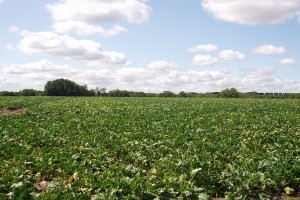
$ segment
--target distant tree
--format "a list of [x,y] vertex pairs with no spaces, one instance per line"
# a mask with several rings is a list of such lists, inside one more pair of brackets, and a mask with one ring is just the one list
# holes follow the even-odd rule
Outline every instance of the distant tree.
[[91,89],[90,91],[89,89],[89,96],[96,96],[96,90],[95,89]]
[[1,91],[0,94],[0,96],[18,96],[18,92],[6,91]]
[[178,95],[178,97],[187,97],[187,94],[183,91],[181,91]]
[[79,89],[79,91],[78,95],[74,95],[77,96],[90,96],[90,90],[89,92],[88,87],[86,84],[82,86],[81,85],[77,85]]
[[18,93],[22,96],[41,96],[43,92],[42,91],[38,91],[33,89],[24,89],[22,90]]
[[220,97],[220,92],[208,92],[205,94],[205,98],[215,98]]
[[146,93],[146,97],[157,97],[157,94],[155,93]]
[[300,93],[292,93],[288,95],[289,98],[296,99],[300,99]]
[[234,88],[232,88],[223,90],[219,93],[219,97],[224,98],[238,98],[240,97],[240,93]]
[[164,91],[158,95],[161,97],[176,97],[176,94],[170,91]]
[[113,97],[129,97],[130,95],[130,93],[129,92],[125,90],[120,90],[119,89],[115,90],[109,91],[108,96]]
[[96,87],[96,96],[107,96],[106,89],[105,87],[102,88]]
[[64,79],[60,78],[62,79],[57,79],[52,81],[48,81],[45,86],[44,91],[46,95],[51,96],[88,96],[89,94],[89,92],[86,85],[83,86],[79,85],[76,83],[67,79]]
[[146,93],[142,92],[138,92],[130,91],[129,93],[130,97],[145,97],[148,95]]

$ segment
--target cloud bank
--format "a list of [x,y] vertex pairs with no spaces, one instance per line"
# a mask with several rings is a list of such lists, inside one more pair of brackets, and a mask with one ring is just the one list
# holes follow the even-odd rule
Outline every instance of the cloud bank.
[[[82,84],[87,84],[90,88],[105,87],[109,90],[118,89],[122,89],[135,91],[154,92],[161,92],[165,90],[176,92],[184,91],[189,92],[209,92],[220,91],[226,88],[234,87],[243,92],[255,91],[260,92],[300,92],[300,83],[292,80],[276,78],[274,75],[277,70],[273,67],[262,67],[243,71],[238,75],[231,74],[229,70],[205,70],[201,71],[191,70],[183,71],[174,63],[163,60],[156,60],[149,63],[147,67],[143,68],[135,67],[125,67],[108,69],[104,68],[93,70],[88,69],[80,70],[67,65],[56,64],[46,59],[35,62],[24,64],[15,64],[5,65],[3,70],[7,73],[20,79],[24,79],[26,83],[34,82],[36,87],[43,89],[44,85],[48,80],[52,80],[58,78],[67,78]],[[1,87],[6,87],[14,81],[0,77],[1,85],[0,90],[4,90]]]
[[237,51],[229,50],[223,50],[225,51],[221,51],[219,54],[219,57],[224,60],[243,60],[245,59],[245,55]]
[[216,45],[212,44],[205,44],[203,45],[199,44],[199,45],[187,49],[188,52],[192,52],[193,53],[201,51],[208,52],[214,51],[218,50],[218,47]]
[[91,34],[99,34],[103,36],[113,36],[125,32],[127,29],[119,25],[114,24],[112,28],[107,29],[102,27],[101,24],[106,23],[117,23],[124,20],[130,23],[134,23],[138,24],[146,21],[150,18],[151,8],[145,2],[137,0],[125,0],[121,1],[117,0],[104,1],[94,0],[62,0],[62,1],[47,5],[46,7],[51,14],[53,21],[53,29],[57,32],[73,32],[78,34],[82,34],[86,35]]
[[256,48],[253,52],[259,54],[268,55],[272,55],[285,54],[287,52],[284,47],[281,46],[279,47],[271,45],[270,45],[264,44],[266,45],[262,45]]
[[217,19],[229,22],[235,23],[252,25],[265,24],[275,24],[280,23],[293,18],[299,18],[300,8],[300,0],[254,0],[250,1],[240,0],[232,0],[228,1],[224,0],[202,0],[202,8],[207,12]]
[[281,59],[279,62],[280,64],[285,65],[295,65],[296,63],[295,59],[291,58],[284,58],[286,59]]
[[71,37],[67,35],[59,35],[55,33],[47,31],[43,32],[36,32],[22,31],[23,37],[20,42],[17,46],[23,52],[27,54],[41,54],[61,57],[72,60],[78,60],[86,62],[88,66],[104,66],[121,65],[128,64],[128,61],[124,53],[120,52],[110,51],[103,50],[101,44],[94,41],[88,40],[79,40]]
[[208,66],[216,64],[219,62],[218,58],[213,57],[210,55],[203,55],[197,54],[199,55],[194,56],[192,63],[193,65],[204,66]]

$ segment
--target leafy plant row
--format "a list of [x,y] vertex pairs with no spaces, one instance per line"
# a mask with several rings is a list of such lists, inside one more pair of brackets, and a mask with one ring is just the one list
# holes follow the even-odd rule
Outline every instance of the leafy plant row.
[[269,199],[273,196],[290,195],[298,195],[300,180],[300,100],[219,99],[137,98],[82,98],[46,97],[10,97],[0,99],[0,108],[27,108],[26,113],[18,116],[10,115],[0,116],[0,199],[156,199],[208,199],[214,197],[226,197],[230,199],[247,199],[252,198]]

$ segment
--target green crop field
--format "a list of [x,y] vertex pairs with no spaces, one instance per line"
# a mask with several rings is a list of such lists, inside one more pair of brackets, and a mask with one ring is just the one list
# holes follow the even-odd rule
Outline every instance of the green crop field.
[[279,197],[300,196],[300,100],[244,99],[143,98],[58,97],[0,97],[0,199],[174,199],[207,199],[211,198],[246,199],[268,199]]

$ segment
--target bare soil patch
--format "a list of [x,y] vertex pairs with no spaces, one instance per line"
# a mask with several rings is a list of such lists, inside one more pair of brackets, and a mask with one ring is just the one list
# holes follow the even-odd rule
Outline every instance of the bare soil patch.
[[7,109],[0,109],[0,115],[20,115],[26,112],[27,109],[25,108],[20,108],[18,109],[11,110]]

